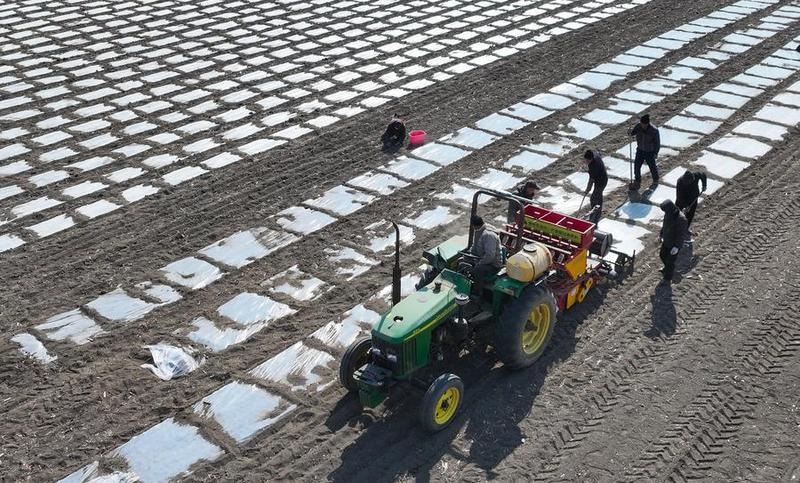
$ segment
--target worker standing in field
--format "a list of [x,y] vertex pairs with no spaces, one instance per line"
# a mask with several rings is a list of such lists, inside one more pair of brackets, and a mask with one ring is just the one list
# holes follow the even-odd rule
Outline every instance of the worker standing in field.
[[[532,180],[528,180],[522,185],[518,187],[513,194],[517,195],[519,197],[532,201],[540,189],[537,183]],[[513,202],[509,202],[507,216],[507,222],[510,224],[516,222],[517,204]]]
[[496,274],[503,266],[500,237],[492,231],[487,229],[482,218],[475,214],[471,219],[471,225],[474,230],[471,254],[477,257],[472,273],[477,288],[477,292],[481,293],[483,286],[483,282],[488,278]]
[[659,255],[664,265],[661,271],[665,281],[671,281],[673,277],[678,254],[688,236],[688,224],[684,215],[671,200],[666,200],[660,204],[660,208],[665,212],[661,230],[659,236],[661,243]]
[[593,223],[597,223],[600,219],[602,214],[603,198],[603,192],[607,185],[608,179],[606,168],[599,151],[587,150],[584,154],[584,161],[587,165],[589,180],[585,190],[584,197],[591,192],[590,203],[592,210],[589,220]]
[[[701,172],[692,172],[687,170],[679,179],[676,185],[676,198],[675,202],[676,206],[684,212],[687,220],[687,227],[691,225],[695,214],[700,193],[707,189],[707,177],[705,173]],[[702,185],[702,191],[699,186],[700,182]]]
[[639,190],[641,183],[641,168],[643,163],[646,162],[652,175],[652,181],[653,185],[657,185],[659,180],[659,174],[656,161],[660,147],[660,135],[658,129],[651,124],[649,113],[641,116],[640,121],[630,132],[630,136],[635,136],[637,145],[634,163],[634,182],[630,189]]

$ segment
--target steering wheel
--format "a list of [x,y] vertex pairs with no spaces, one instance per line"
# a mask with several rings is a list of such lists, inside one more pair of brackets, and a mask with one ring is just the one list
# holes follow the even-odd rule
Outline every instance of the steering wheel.
[[476,263],[480,258],[466,251],[462,251],[458,253],[461,255],[461,259],[459,260],[458,265],[457,272],[471,277],[471,273]]
[[466,259],[475,261],[481,258],[467,251],[463,250],[458,253],[462,256],[462,257]]

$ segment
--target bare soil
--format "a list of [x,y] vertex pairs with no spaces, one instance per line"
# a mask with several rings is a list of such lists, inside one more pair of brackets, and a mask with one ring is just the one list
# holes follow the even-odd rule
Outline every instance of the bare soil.
[[[636,273],[620,285],[600,285],[583,304],[561,315],[551,346],[536,365],[519,373],[503,369],[492,352],[471,355],[452,367],[466,383],[466,403],[456,421],[442,433],[427,435],[415,423],[419,391],[397,391],[384,406],[363,413],[356,400],[337,387],[304,399],[270,387],[302,409],[239,449],[220,432],[208,435],[230,453],[192,473],[190,481],[441,481],[624,480],[791,481],[800,477],[800,258],[800,145],[796,127],[782,144],[699,206],[692,250],[682,252],[677,280],[672,285],[660,283],[659,263],[652,246],[638,259]],[[45,341],[61,359],[47,367],[22,359],[8,338],[52,315],[73,308],[117,286],[157,278],[157,269],[240,229],[267,224],[266,217],[389,160],[375,144],[391,112],[406,112],[412,126],[423,126],[434,139],[563,81],[661,32],[730,3],[717,0],[657,1],[434,87],[404,101],[341,123],[336,128],[141,202],[121,212],[1,256],[3,287],[0,299],[0,480],[57,480],[169,416],[191,419],[187,407],[232,377],[247,380],[245,371],[364,299],[389,282],[390,266],[383,264],[351,284],[330,275],[337,287],[297,317],[290,317],[239,346],[217,355],[192,376],[163,384],[137,366],[147,360],[143,344],[182,340],[174,333],[195,316],[210,314],[236,292],[257,288],[264,279],[296,263],[311,273],[325,273],[322,248],[380,218],[392,218],[417,201],[515,150],[528,139],[586,111],[605,105],[605,98],[592,98],[472,155],[453,169],[439,172],[278,253],[140,322],[116,328],[113,334],[83,348]],[[796,32],[782,32],[651,110],[657,119],[667,119],[704,92],[787,42]],[[693,44],[651,65],[611,90],[616,93],[704,46]],[[405,265],[416,266],[421,245],[461,230],[459,225],[418,239],[414,249],[402,253]],[[553,182],[581,168],[578,162],[562,162],[537,173],[537,179]],[[602,150],[619,147],[627,138],[622,127],[605,133],[593,143]],[[665,163],[664,174],[708,145],[705,141]],[[722,133],[753,112],[743,108],[719,129]],[[739,26],[735,24],[708,37],[709,45]],[[623,203],[627,192],[606,199],[608,209]],[[760,105],[777,91],[770,89],[751,105]]]

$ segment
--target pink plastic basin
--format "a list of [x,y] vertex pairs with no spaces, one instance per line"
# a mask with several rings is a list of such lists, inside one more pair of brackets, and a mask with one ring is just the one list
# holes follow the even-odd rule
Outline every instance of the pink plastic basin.
[[424,143],[426,136],[426,132],[422,130],[413,130],[409,132],[409,143],[413,145],[420,144]]

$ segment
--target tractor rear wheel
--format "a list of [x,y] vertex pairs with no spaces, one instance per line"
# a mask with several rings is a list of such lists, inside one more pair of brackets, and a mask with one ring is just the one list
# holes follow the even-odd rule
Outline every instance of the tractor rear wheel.
[[369,353],[372,346],[371,338],[367,337],[363,337],[353,342],[348,348],[343,355],[339,369],[339,380],[343,387],[352,392],[358,390],[358,386],[353,376],[354,372],[369,362]]
[[462,380],[454,374],[442,374],[429,387],[422,400],[419,417],[422,425],[427,431],[436,432],[442,430],[452,422],[460,408],[464,392],[464,386]]
[[507,366],[513,369],[520,369],[531,365],[541,356],[551,339],[556,319],[556,302],[551,292],[543,288],[534,286],[528,286],[522,292],[518,298],[510,301],[502,315],[495,329],[495,349],[500,360]]

